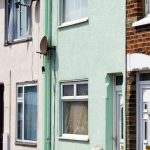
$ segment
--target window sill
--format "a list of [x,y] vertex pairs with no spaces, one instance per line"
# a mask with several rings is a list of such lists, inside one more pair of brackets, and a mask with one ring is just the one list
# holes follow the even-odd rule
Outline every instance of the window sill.
[[132,25],[132,27],[135,27],[145,25],[150,24],[150,15],[147,16],[143,18],[138,21],[134,22]]
[[87,17],[80,19],[76,20],[63,23],[59,26],[56,28],[61,28],[73,25],[77,24],[88,21],[88,17]]
[[8,42],[3,45],[6,46],[17,44],[26,42],[31,41],[32,41],[32,37],[31,37],[27,39],[19,39],[15,41],[11,42]]
[[35,143],[30,143],[20,142],[16,142],[13,144],[20,146],[33,147],[37,147],[37,144]]
[[89,136],[87,135],[76,135],[68,134],[64,134],[66,135],[62,135],[61,137],[58,137],[58,139],[66,140],[70,140],[83,141],[89,141]]

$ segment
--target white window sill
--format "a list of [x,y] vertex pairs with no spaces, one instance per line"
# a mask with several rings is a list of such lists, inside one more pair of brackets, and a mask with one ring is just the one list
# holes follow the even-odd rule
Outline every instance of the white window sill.
[[148,15],[147,16],[143,18],[138,21],[134,22],[132,25],[132,27],[135,27],[145,25],[150,24],[150,14]]
[[80,19],[76,20],[63,23],[59,26],[56,28],[60,28],[73,25],[77,24],[88,21],[88,17],[87,17]]
[[82,135],[68,134],[64,134],[60,137],[58,137],[58,139],[69,140],[83,141],[89,141],[89,139],[88,135]]

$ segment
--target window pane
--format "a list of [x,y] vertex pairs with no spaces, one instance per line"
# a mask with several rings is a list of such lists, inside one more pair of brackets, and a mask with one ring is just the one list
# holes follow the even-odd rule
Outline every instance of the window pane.
[[18,87],[18,97],[23,97],[23,87]]
[[64,85],[63,88],[63,96],[74,96],[74,85]]
[[123,76],[116,76],[116,85],[122,85],[123,81]]
[[145,122],[145,140],[147,140],[147,122]]
[[23,119],[22,121],[23,117],[23,107],[22,103],[18,103],[18,126],[17,139],[22,139],[22,124],[23,122],[22,123]]
[[63,0],[63,22],[66,22],[75,20],[83,18],[88,16],[87,12],[88,10],[88,4],[87,0]]
[[27,140],[31,140],[36,141],[37,139],[37,86],[32,86],[28,87],[30,86],[26,87],[25,86],[24,102],[24,139]]
[[123,106],[121,109],[121,139],[123,139]]
[[88,95],[88,84],[78,84],[77,87],[77,96],[86,95]]
[[63,119],[63,133],[71,134],[75,134],[88,135],[88,102],[63,102],[63,116],[64,114]]
[[[26,36],[32,34],[30,33],[31,27],[31,8],[23,7],[25,6],[20,6],[20,36]],[[24,0],[21,0],[21,3],[24,4]]]
[[150,80],[150,73],[141,73],[140,76],[140,81],[143,81]]

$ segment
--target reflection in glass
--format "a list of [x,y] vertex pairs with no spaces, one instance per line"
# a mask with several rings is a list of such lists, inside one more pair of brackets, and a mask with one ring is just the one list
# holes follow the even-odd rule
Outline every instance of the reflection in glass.
[[22,139],[22,127],[23,119],[22,121],[23,117],[23,107],[22,103],[18,103],[18,126],[17,139]]
[[86,95],[88,95],[88,84],[78,84],[77,87],[77,96]]
[[121,139],[123,139],[123,106],[121,109]]
[[147,140],[147,122],[145,122],[145,140]]
[[26,88],[25,86],[24,103],[24,139],[27,140],[31,140],[36,141],[37,139],[37,86],[27,86]]
[[74,85],[64,85],[63,88],[63,96],[74,96]]
[[63,102],[63,133],[71,134],[75,134],[88,135],[88,102],[86,101],[84,102]]
[[123,76],[116,76],[116,85],[122,85],[123,81]]
[[140,81],[145,81],[150,80],[150,73],[141,73],[140,76]]
[[23,97],[23,87],[18,87],[18,97]]

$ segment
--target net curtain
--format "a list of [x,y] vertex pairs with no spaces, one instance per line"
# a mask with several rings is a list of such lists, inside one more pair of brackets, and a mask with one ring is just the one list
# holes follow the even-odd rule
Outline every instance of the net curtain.
[[37,87],[35,86],[31,86],[33,87],[25,87],[25,93],[24,97],[25,95],[24,102],[25,106],[24,111],[24,139],[27,140],[31,140],[36,141],[37,139]]
[[86,17],[87,17],[87,12],[88,6],[87,2],[88,4],[87,0],[63,0],[63,12],[64,10],[63,14],[64,12],[63,22],[66,22],[75,20],[80,19]]

